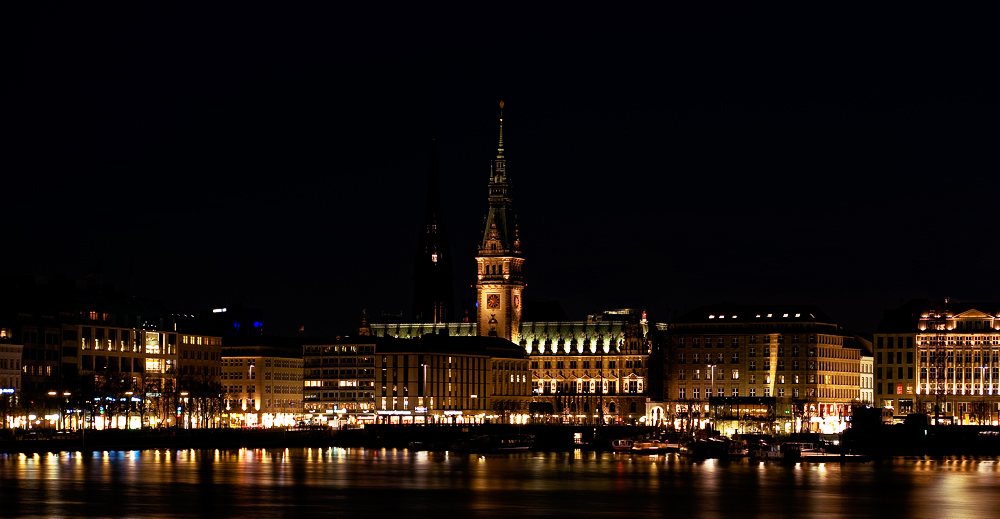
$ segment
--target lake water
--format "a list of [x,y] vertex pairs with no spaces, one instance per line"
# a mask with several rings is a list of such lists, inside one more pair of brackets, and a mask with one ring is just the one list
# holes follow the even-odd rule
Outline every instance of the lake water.
[[634,516],[721,519],[739,517],[929,517],[1000,517],[1000,476],[997,459],[895,459],[863,464],[802,464],[795,466],[749,462],[693,461],[676,455],[646,456],[605,453],[528,453],[509,455],[472,455],[385,450],[296,448],[292,449],[101,451],[84,453],[0,454],[0,515],[24,517],[90,516],[257,517],[324,515],[451,517],[455,515],[553,517]]

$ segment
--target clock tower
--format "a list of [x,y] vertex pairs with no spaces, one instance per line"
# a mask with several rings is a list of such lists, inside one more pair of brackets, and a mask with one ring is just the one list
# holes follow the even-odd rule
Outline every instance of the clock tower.
[[499,144],[496,157],[493,161],[488,186],[488,198],[489,204],[482,238],[476,258],[477,266],[477,322],[479,335],[501,337],[516,343],[520,341],[519,330],[522,307],[522,292],[525,286],[522,275],[523,260],[505,160],[502,127],[502,111],[504,104],[501,100]]

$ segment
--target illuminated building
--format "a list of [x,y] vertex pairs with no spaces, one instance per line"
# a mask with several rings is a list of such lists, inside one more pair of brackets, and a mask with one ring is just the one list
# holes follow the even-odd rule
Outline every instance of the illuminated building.
[[[303,389],[304,410],[307,418],[319,423],[335,421],[334,426],[343,423],[370,423],[374,421],[375,356],[376,344],[380,339],[367,334],[354,337],[345,337],[329,344],[310,344],[303,347],[304,376]],[[361,328],[367,330],[364,320]]]
[[427,335],[417,339],[380,339],[377,343],[375,359],[375,409],[380,421],[386,423],[483,423],[487,421],[499,421],[505,423],[523,423],[527,420],[531,395],[531,377],[527,359],[522,349],[509,341],[494,337],[452,337],[444,335]]
[[862,354],[860,361],[860,402],[871,405],[875,405],[874,394],[874,356]]
[[16,408],[21,388],[21,359],[23,346],[12,342],[12,338],[6,333],[7,329],[0,329],[0,422],[0,428],[11,428],[17,426],[16,419],[12,414]]
[[891,408],[898,420],[910,413],[925,413],[943,423],[964,424],[996,424],[1000,418],[1000,302],[962,302],[914,300],[895,310],[886,311],[874,337],[875,349],[875,403],[884,408]]
[[453,320],[453,278],[452,259],[446,231],[441,212],[436,152],[432,142],[431,162],[428,180],[426,209],[423,227],[420,232],[414,270],[414,284],[413,317],[416,323],[443,323]]
[[709,397],[775,397],[776,423],[749,421],[733,432],[784,432],[813,431],[832,432],[844,428],[852,404],[860,401],[860,361],[868,342],[855,335],[843,331],[839,325],[815,307],[794,305],[746,305],[724,304],[697,308],[670,325],[668,349],[665,360],[665,377],[668,420],[677,428],[687,430],[705,427],[710,419]]
[[222,350],[221,379],[224,413],[229,426],[266,427],[295,425],[296,417],[303,412],[303,360],[295,349],[261,346],[226,346]]
[[521,246],[506,167],[503,140],[502,115],[501,111],[499,143],[496,156],[493,161],[488,187],[488,209],[485,220],[485,226],[476,259],[477,267],[476,298],[477,328],[479,335],[506,339],[516,343],[520,342],[519,332],[522,308],[521,296],[525,285],[522,275],[523,261]]
[[649,360],[651,344],[647,338],[648,326],[644,313],[626,309],[587,317],[587,321],[575,322],[524,323],[521,330],[522,344],[530,356],[534,400],[538,414],[551,414],[553,419],[565,423],[601,423],[602,416],[605,423],[636,423],[647,414],[646,404],[649,394]]
[[22,345],[15,344],[0,340],[0,389],[7,389],[20,390],[21,386],[21,376],[22,372],[21,367]]
[[[221,338],[150,329],[125,328],[107,325],[105,320],[73,326],[64,325],[64,345],[76,352],[75,371],[85,380],[92,380],[92,389],[87,382],[81,390],[87,392],[92,391],[105,400],[129,397],[140,400],[133,405],[143,407],[142,412],[134,408],[135,414],[144,416],[143,424],[138,423],[136,418],[131,418],[127,427],[136,428],[140,426],[174,426],[186,419],[189,426],[208,427],[207,412],[211,405],[205,401],[212,392],[211,386],[219,377]],[[98,427],[126,427],[125,423],[94,423]],[[199,401],[196,415],[187,404],[195,399]],[[182,414],[175,411],[178,406],[183,408]]]

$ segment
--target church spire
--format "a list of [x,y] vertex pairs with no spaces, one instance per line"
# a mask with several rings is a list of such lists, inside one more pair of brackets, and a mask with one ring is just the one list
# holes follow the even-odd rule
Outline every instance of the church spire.
[[414,288],[413,311],[415,321],[420,322],[442,323],[450,321],[453,304],[453,277],[452,264],[448,239],[442,217],[436,151],[436,143],[432,139],[430,165],[428,177],[426,206],[424,223],[419,238],[414,270]]

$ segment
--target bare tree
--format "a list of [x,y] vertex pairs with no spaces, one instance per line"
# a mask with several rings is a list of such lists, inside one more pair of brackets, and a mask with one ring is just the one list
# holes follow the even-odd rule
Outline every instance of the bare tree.
[[970,419],[976,421],[977,424],[982,425],[987,424],[990,413],[988,403],[984,400],[979,400],[977,401],[969,402],[968,407],[968,412]]

